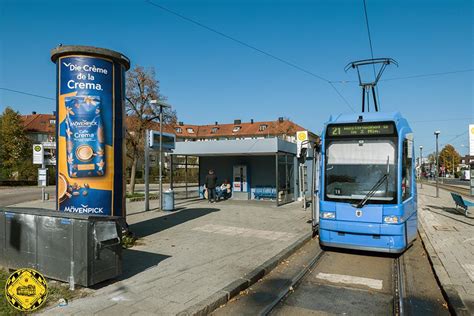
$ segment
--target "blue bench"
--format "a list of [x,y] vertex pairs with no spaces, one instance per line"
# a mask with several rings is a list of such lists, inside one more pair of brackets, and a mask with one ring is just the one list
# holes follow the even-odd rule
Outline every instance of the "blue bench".
[[254,198],[258,200],[266,198],[269,199],[276,199],[276,189],[275,187],[265,186],[257,186],[254,191]]
[[461,195],[455,193],[451,193],[451,195],[455,203],[457,209],[459,205],[459,207],[464,210],[466,216],[467,216],[468,210],[469,207],[474,206],[474,204],[473,202],[465,201],[462,197]]

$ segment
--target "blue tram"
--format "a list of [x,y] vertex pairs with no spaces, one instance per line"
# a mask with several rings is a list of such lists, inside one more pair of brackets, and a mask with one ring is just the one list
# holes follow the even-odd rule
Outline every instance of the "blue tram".
[[414,154],[413,133],[407,121],[398,113],[374,113],[341,115],[327,122],[321,138],[321,165],[319,199],[319,236],[321,245],[326,246],[394,253],[401,253],[413,242],[417,235],[417,194],[414,169]]

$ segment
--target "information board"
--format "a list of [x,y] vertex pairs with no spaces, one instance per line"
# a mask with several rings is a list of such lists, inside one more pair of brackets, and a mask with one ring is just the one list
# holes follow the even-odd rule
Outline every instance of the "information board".
[[[176,137],[174,134],[168,133],[162,133],[162,146],[163,150],[168,151],[175,149]],[[150,130],[149,133],[150,133],[149,138],[149,147],[156,150],[159,150],[160,142],[160,135],[159,131]]]
[[44,148],[42,144],[34,144],[33,147],[33,164],[43,164],[44,162]]
[[391,122],[377,122],[373,123],[357,123],[345,124],[329,125],[327,129],[327,136],[330,137],[360,136],[389,136],[395,134],[395,125]]

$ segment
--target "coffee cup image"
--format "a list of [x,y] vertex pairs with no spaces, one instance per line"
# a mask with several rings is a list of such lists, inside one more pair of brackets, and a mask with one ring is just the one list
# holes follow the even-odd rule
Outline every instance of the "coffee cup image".
[[90,161],[92,158],[94,154],[93,150],[90,146],[86,145],[80,145],[76,150],[76,156],[80,161],[85,162]]
[[59,201],[62,202],[68,197],[72,197],[71,196],[67,191],[68,187],[68,182],[65,176],[61,173],[59,173],[58,178],[58,182],[57,186]]

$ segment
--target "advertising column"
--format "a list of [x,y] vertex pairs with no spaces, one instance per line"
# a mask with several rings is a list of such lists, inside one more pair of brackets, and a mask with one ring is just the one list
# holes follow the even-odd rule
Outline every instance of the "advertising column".
[[125,72],[130,68],[130,61],[120,53],[106,49],[83,46],[62,46],[51,50],[51,60],[56,63],[57,75],[57,108],[56,112],[57,170],[57,207],[58,211],[85,214],[125,216],[125,140],[124,136],[125,124],[124,102],[125,92]]

